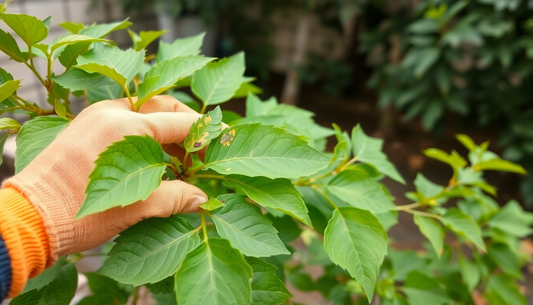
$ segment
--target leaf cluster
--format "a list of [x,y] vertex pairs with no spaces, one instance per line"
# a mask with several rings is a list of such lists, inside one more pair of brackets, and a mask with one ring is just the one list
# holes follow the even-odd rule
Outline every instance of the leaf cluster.
[[[161,42],[158,53],[146,55],[144,48],[163,32],[131,33],[133,48],[123,51],[104,39],[108,33],[129,27],[129,22],[86,25],[71,23],[62,24],[70,33],[50,45],[38,45],[46,36],[48,22],[30,16],[1,13],[0,17],[18,34],[34,33],[21,39],[28,44],[28,54],[17,57],[18,46],[8,44],[13,59],[33,68],[32,56],[44,56],[50,62],[57,58],[66,68],[62,74],[39,75],[47,89],[53,110],[46,112],[15,94],[20,82],[12,80],[7,72],[0,73],[5,81],[0,89],[7,109],[31,114],[31,119],[22,126],[10,119],[0,119],[0,129],[17,133],[16,171],[20,171],[61,133],[75,116],[68,104],[70,94],[85,95],[89,104],[108,98],[127,96],[134,111],[154,95],[166,93],[178,96],[203,114],[191,127],[189,135],[181,145],[186,154],[180,158],[167,154],[156,140],[148,136],[128,136],[112,144],[100,154],[90,175],[84,202],[76,217],[81,217],[145,200],[165,180],[182,180],[200,187],[210,198],[196,214],[147,219],[122,232],[102,254],[105,258],[101,269],[86,275],[92,294],[77,304],[124,304],[138,295],[140,286],[147,286],[159,304],[290,304],[292,296],[286,286],[287,282],[302,291],[316,291],[335,304],[368,304],[376,294],[386,304],[428,304],[470,303],[475,291],[494,304],[526,304],[517,284],[523,278],[520,269],[529,258],[521,250],[520,239],[530,234],[533,217],[512,200],[501,210],[492,198],[497,190],[483,179],[483,170],[493,170],[526,173],[523,168],[488,151],[488,143],[477,145],[467,136],[459,134],[458,139],[469,151],[468,162],[456,152],[449,154],[437,149],[427,149],[424,154],[452,166],[453,175],[448,186],[437,185],[419,174],[415,181],[416,191],[406,194],[413,204],[398,207],[380,179],[388,177],[400,183],[406,183],[382,151],[383,141],[367,136],[359,124],[349,133],[334,125],[332,129],[315,124],[312,112],[276,102],[275,97],[264,101],[254,94],[257,90],[245,76],[244,53],[218,60],[199,55],[203,34],[178,40],[171,44]],[[28,283],[24,293],[13,300],[13,305],[37,302],[70,304],[76,289],[77,273],[74,263],[94,254],[80,253],[61,258],[55,265]],[[429,242],[428,251],[419,252],[394,250],[386,232],[398,222],[398,212],[412,213],[415,222]],[[214,107],[236,97],[246,96],[246,117]],[[305,268],[310,265],[316,265],[324,271],[318,279],[310,277]],[[327,137],[335,136],[337,143],[332,154],[325,151]],[[188,96],[181,88],[189,87],[195,97]],[[457,207],[448,206],[452,199],[457,201]],[[455,242],[444,241],[447,233]]]

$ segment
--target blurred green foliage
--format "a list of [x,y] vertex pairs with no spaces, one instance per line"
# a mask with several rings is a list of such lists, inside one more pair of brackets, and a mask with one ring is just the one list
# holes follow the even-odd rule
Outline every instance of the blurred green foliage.
[[[533,85],[533,3],[524,0],[502,1],[487,0],[467,1],[421,1],[416,8],[401,7],[397,10],[386,10],[384,1],[372,1],[365,6],[363,16],[367,30],[363,38],[362,49],[374,71],[368,85],[379,94],[379,105],[384,108],[390,105],[403,112],[407,121],[419,116],[423,126],[427,131],[438,131],[448,124],[457,124],[457,115],[447,118],[444,112],[449,111],[457,114],[463,126],[473,123],[483,127],[497,127],[504,157],[525,165],[529,170],[533,169],[533,108],[530,89]],[[525,200],[529,205],[533,205],[532,176],[523,179],[522,190]]]

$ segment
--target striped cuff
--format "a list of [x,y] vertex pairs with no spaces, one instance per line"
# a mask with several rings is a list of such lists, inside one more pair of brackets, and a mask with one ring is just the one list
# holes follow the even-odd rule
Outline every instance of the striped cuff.
[[11,266],[11,261],[7,249],[3,240],[0,235],[0,303],[6,298],[10,288],[11,282],[12,273]]
[[11,283],[8,294],[8,298],[14,297],[21,293],[24,288],[28,278],[34,277],[44,270],[50,254],[50,248],[48,239],[42,219],[31,203],[26,198],[26,197],[13,188],[5,188],[0,190],[0,234],[4,240],[7,251],[11,260]]

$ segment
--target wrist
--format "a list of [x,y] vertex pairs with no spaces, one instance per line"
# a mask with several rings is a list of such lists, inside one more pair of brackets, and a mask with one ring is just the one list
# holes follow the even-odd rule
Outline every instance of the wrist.
[[12,270],[11,283],[8,297],[13,297],[19,294],[23,289],[28,279],[37,275],[50,263],[50,247],[48,237],[41,217],[37,211],[26,197],[15,189],[10,187],[0,190],[0,234],[5,242],[5,246],[10,257]]

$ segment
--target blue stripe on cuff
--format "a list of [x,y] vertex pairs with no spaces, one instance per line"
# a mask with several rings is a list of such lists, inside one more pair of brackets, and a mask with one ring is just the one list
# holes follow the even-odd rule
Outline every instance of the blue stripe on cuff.
[[12,271],[11,262],[7,248],[1,236],[0,237],[0,303],[6,298],[9,291],[11,285],[12,275]]

